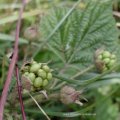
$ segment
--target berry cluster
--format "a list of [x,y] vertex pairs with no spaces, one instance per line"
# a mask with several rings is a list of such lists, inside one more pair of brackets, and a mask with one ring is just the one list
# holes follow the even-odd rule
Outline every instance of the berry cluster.
[[99,52],[99,54],[97,54],[96,61],[96,65],[97,69],[101,72],[104,72],[112,68],[114,65],[116,61],[116,56],[115,55],[110,53],[111,52],[106,51],[102,50],[104,51]]
[[51,69],[46,65],[48,64],[42,63],[37,63],[36,61],[32,61],[32,62],[25,64],[22,68],[22,75],[30,80],[32,90],[39,90],[47,86],[50,80],[52,80],[52,76]]

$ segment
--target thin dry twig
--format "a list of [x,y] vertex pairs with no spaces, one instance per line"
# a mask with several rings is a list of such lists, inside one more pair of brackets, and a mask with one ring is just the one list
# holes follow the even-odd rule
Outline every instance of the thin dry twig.
[[26,120],[26,115],[25,114],[23,102],[22,97],[22,92],[21,94],[22,87],[19,76],[19,70],[17,65],[16,64],[15,70],[15,74],[17,82],[17,88],[18,86],[17,90],[18,88],[18,92],[20,104],[22,115],[22,119],[25,120]]
[[118,17],[120,17],[120,12],[114,11],[113,14],[114,15]]
[[120,23],[116,23],[116,26],[119,27],[120,27]]

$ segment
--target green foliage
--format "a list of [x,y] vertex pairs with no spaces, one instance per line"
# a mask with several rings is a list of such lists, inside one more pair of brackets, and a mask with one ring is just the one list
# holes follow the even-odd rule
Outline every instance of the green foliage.
[[[89,0],[90,1],[84,3],[85,7],[86,8],[74,10],[72,14],[66,19],[60,27],[48,41],[52,48],[57,51],[58,54],[63,58],[66,63],[78,63],[83,65],[83,63],[87,64],[88,62],[90,65],[92,60],[93,62],[93,54],[97,48],[101,48],[104,47],[112,51],[115,50],[116,46],[118,46],[117,42],[118,38],[118,32],[115,26],[115,22],[112,16],[112,5],[110,0],[106,2],[105,0],[99,1],[100,0],[95,1]],[[46,39],[47,37],[55,27],[65,15],[68,11],[70,9],[64,8],[54,8],[54,9],[50,11],[50,15],[48,15],[43,18],[40,26],[43,37],[43,39]]]
[[[100,103],[96,105],[96,120],[118,120],[119,110],[118,106],[116,105],[118,104],[113,104],[111,99],[106,99],[106,101],[105,99],[103,103],[103,101]],[[108,87],[104,87],[100,88],[103,90],[101,91],[104,91],[102,95],[100,92],[96,93],[96,101],[101,101],[99,100],[104,99],[106,94],[109,94],[107,93],[111,91],[110,90],[106,90],[108,91],[105,93],[105,89],[111,89],[110,88],[110,86],[106,86]]]

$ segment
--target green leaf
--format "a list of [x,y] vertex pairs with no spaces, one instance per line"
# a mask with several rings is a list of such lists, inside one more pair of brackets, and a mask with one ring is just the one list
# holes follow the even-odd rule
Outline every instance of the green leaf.
[[52,47],[58,51],[57,53],[61,55],[65,60],[68,63],[79,63],[81,66],[86,64],[90,64],[93,60],[93,55],[96,49],[99,48],[104,47],[109,50],[112,51],[118,46],[117,42],[118,38],[118,32],[116,27],[115,26],[115,21],[112,15],[112,4],[111,0],[104,1],[104,0],[99,1],[99,0],[93,1],[95,0],[85,0],[84,4],[86,8],[82,9],[77,9],[73,11],[71,15],[67,18],[59,28],[56,32],[54,29],[60,21],[66,14],[69,10],[68,8],[53,8],[50,12],[51,14],[46,16],[42,19],[40,27],[41,27],[41,31],[43,35],[43,39],[47,38],[48,35],[51,34],[51,30],[55,32],[49,39],[47,44],[49,43]]
[[115,84],[119,84],[120,86],[120,80],[116,78],[114,78],[112,79],[104,80],[98,81],[88,85],[89,86],[85,86],[87,87],[83,89],[91,90],[90,89],[98,88],[102,86],[106,86]]
[[[38,48],[38,50],[36,51],[36,53],[34,54],[34,57],[39,53],[39,51],[41,50],[41,46],[43,46],[53,35],[55,35],[55,33],[63,25],[64,22],[71,14],[74,10],[80,1],[82,0],[78,0],[78,2],[74,4],[73,7],[70,9],[68,11],[64,12],[64,14],[63,17],[59,21],[58,20],[55,26],[54,25],[52,30],[49,29],[49,26],[47,24],[48,28],[50,31],[49,31],[49,34],[47,36],[44,36],[44,41],[43,44]],[[40,26],[42,26],[42,24],[45,24],[41,22],[41,25]],[[41,32],[45,32],[41,29]],[[44,30],[47,31],[47,29]],[[51,47],[52,49],[54,49]],[[43,21],[44,21],[44,18]],[[52,20],[51,20],[52,23]],[[64,61],[64,60],[61,60]],[[44,29],[44,27],[43,28]],[[53,31],[51,32],[51,31]],[[56,52],[55,53],[56,54]],[[52,16],[51,16],[52,17]],[[45,22],[46,23],[46,22]],[[49,24],[49,23],[48,24]],[[41,27],[40,27],[41,28]],[[54,51],[53,51],[54,52]],[[58,55],[57,55],[58,56]],[[60,55],[59,56],[60,56]],[[61,58],[61,57],[60,58]]]
[[[111,99],[109,99],[111,98],[107,99],[103,102],[101,104],[97,104],[96,109],[96,120],[117,120],[119,113],[119,109],[117,105],[118,104],[113,104]],[[97,93],[96,97],[96,101],[100,101],[102,99],[106,97],[106,96],[103,95],[99,93]]]
[[[69,118],[73,117],[76,117],[81,116],[81,112],[80,111],[72,112],[61,112],[47,111],[48,110],[44,111],[49,115],[51,116],[64,117],[69,117],[67,118],[71,117]],[[41,114],[41,112],[37,110],[33,110],[28,109],[24,110],[29,113]]]

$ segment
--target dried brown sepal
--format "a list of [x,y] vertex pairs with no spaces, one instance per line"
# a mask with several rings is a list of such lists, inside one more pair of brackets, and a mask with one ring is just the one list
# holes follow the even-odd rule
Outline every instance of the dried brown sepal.
[[25,76],[23,74],[21,78],[22,84],[23,89],[25,89],[29,91],[31,90],[32,86],[32,84],[30,80],[28,80],[30,79]]
[[102,48],[98,49],[95,51],[94,57],[94,60],[98,59],[98,57],[102,52],[103,54],[104,49]]
[[31,64],[33,60],[28,60],[30,61],[25,61],[22,66],[21,68],[21,72],[25,72],[24,71],[27,66],[31,66],[29,65]]
[[100,71],[100,74],[103,70],[105,66],[105,63],[103,61],[97,60],[95,62],[96,67],[99,73]]
[[101,60],[98,59],[98,57],[102,52],[103,54],[104,49],[103,48],[99,48],[101,49],[97,49],[95,52],[94,57],[94,62],[96,67],[99,73],[100,72],[101,73],[102,72],[104,67],[105,67],[105,63]]
[[84,105],[79,101],[80,94],[82,94],[78,91],[77,91],[73,88],[69,86],[65,86],[61,89],[60,94],[60,98],[61,102],[67,105],[70,104],[75,103],[80,105]]
[[38,37],[39,34],[40,36],[38,29],[39,28],[35,25],[33,25],[25,29],[24,33],[24,37],[28,39],[30,41],[36,40]]

